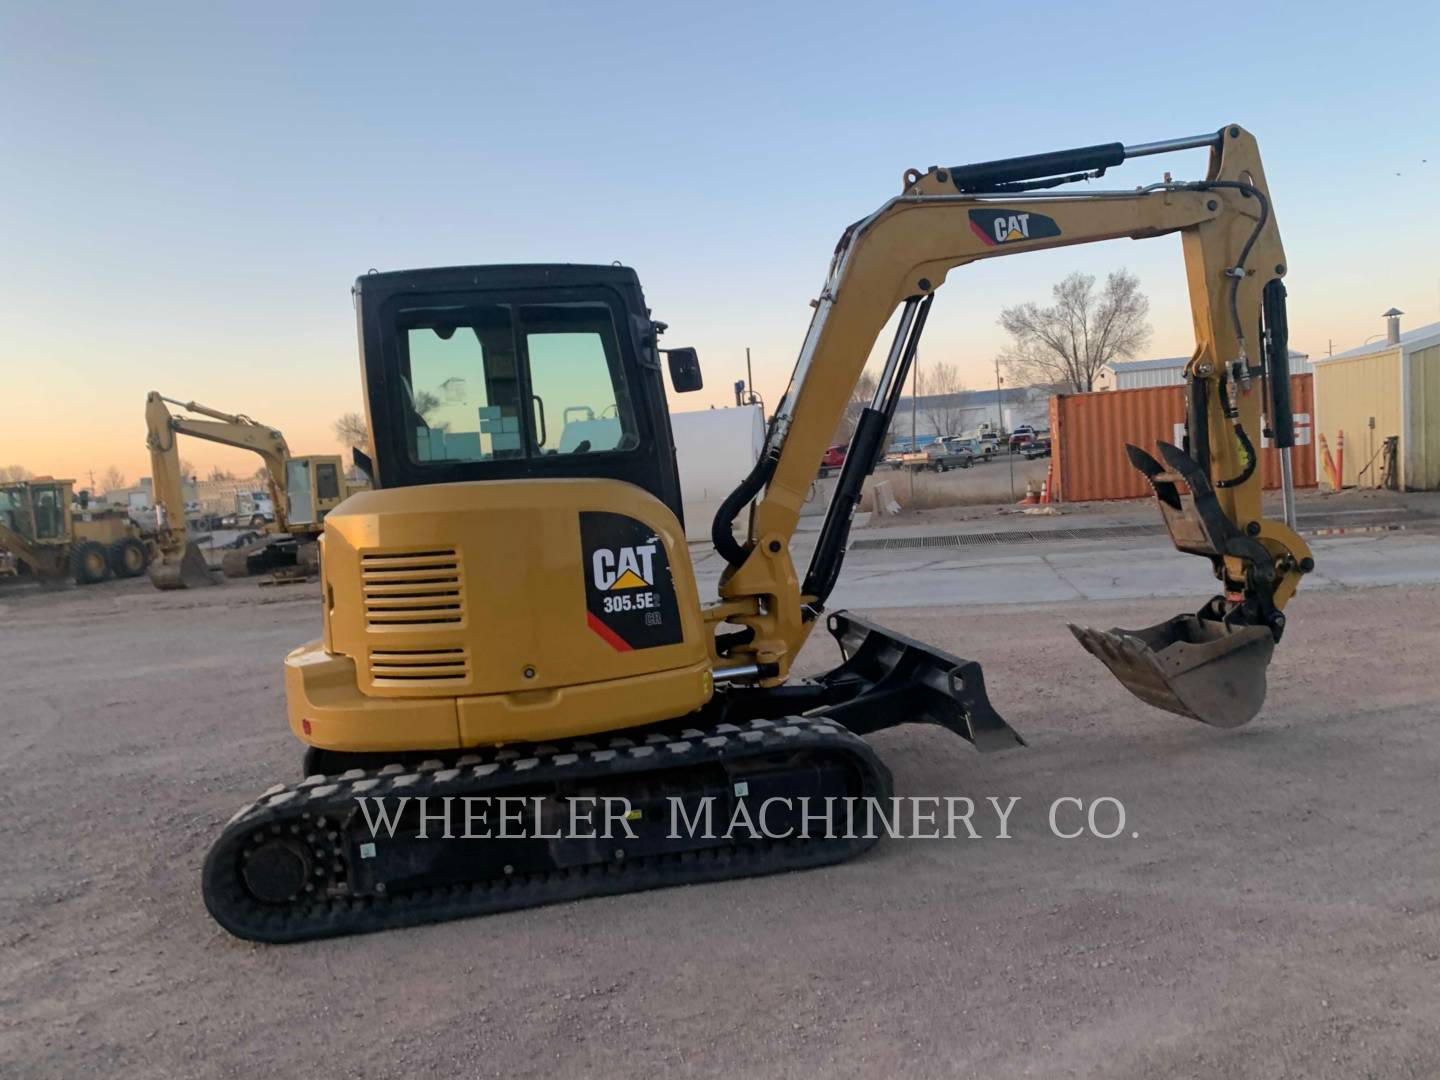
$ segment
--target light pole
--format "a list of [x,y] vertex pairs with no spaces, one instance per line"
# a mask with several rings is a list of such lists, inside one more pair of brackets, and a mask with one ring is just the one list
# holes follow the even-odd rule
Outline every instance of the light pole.
[[[1003,396],[1002,392],[1003,382],[1000,373],[1000,362],[998,354],[995,358],[996,377],[997,441],[1004,433],[1003,409]],[[1010,496],[1013,502],[1015,498],[1014,465],[1013,452],[1011,452],[1007,441],[1007,457],[1009,468]]]
[[[912,431],[911,454],[918,453],[917,439],[918,435],[918,405],[919,387],[918,383],[919,369],[918,347],[912,357],[913,370],[912,379]],[[912,512],[915,507],[915,475],[916,471],[913,462],[906,468],[909,475],[909,501]]]

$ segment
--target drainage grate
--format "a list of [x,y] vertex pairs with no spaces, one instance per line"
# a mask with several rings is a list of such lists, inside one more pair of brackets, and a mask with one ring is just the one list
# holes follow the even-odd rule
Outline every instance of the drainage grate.
[[1091,540],[1116,539],[1165,535],[1163,525],[1124,525],[1029,531],[1025,530],[909,537],[862,539],[850,543],[850,551],[963,547]]

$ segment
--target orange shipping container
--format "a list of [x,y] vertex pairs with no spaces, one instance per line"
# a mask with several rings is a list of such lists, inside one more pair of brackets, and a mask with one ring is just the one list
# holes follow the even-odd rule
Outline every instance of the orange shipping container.
[[[1135,498],[1152,494],[1143,476],[1131,466],[1123,448],[1130,442],[1153,453],[1155,444],[1161,440],[1181,445],[1185,412],[1185,386],[1168,386],[1053,396],[1049,404],[1054,463],[1054,498],[1070,502]],[[1316,487],[1315,457],[1312,449],[1313,375],[1301,374],[1291,376],[1296,445],[1291,454],[1295,487]],[[1263,486],[1268,490],[1280,487],[1279,452],[1262,439],[1261,460]]]

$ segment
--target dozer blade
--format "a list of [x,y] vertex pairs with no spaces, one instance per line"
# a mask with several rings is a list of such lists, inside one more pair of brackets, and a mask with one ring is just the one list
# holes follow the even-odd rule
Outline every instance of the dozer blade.
[[1024,739],[997,713],[988,696],[979,663],[965,660],[842,610],[827,617],[827,625],[845,657],[843,664],[815,680],[834,700],[816,713],[839,721],[854,733],[865,735],[904,723],[928,723],[945,728],[971,742],[981,752],[1000,751],[1026,745]]
[[1273,634],[1263,626],[1230,627],[1221,621],[1184,614],[1143,630],[1113,629],[1102,631],[1070,624],[1070,630],[1085,649],[1101,660],[1130,692],[1151,705],[1222,729],[1243,726],[1259,712],[1266,694],[1266,671],[1275,647]]
[[211,571],[197,544],[192,541],[187,544],[183,557],[178,563],[153,562],[150,569],[150,578],[155,587],[164,590],[195,588],[220,584]]

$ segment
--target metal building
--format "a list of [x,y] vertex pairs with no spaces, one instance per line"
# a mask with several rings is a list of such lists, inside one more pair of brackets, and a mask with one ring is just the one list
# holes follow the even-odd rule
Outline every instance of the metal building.
[[[1184,370],[1189,360],[1189,356],[1167,358],[1109,362],[1101,377],[1103,385],[1097,386],[1097,390],[1123,390],[1162,386],[1178,386],[1184,384]],[[1307,354],[1290,349],[1290,370],[1292,375],[1310,373],[1312,369]]]
[[1401,312],[1393,308],[1385,314],[1387,325],[1384,339],[1314,361],[1314,383],[1317,468],[1321,477],[1327,475],[1320,463],[1319,435],[1323,435],[1333,456],[1338,450],[1338,436],[1344,432],[1345,451],[1341,465],[1343,486],[1381,487],[1386,467],[1385,439],[1397,438],[1396,485],[1403,490],[1440,490],[1440,322],[1400,333]]

